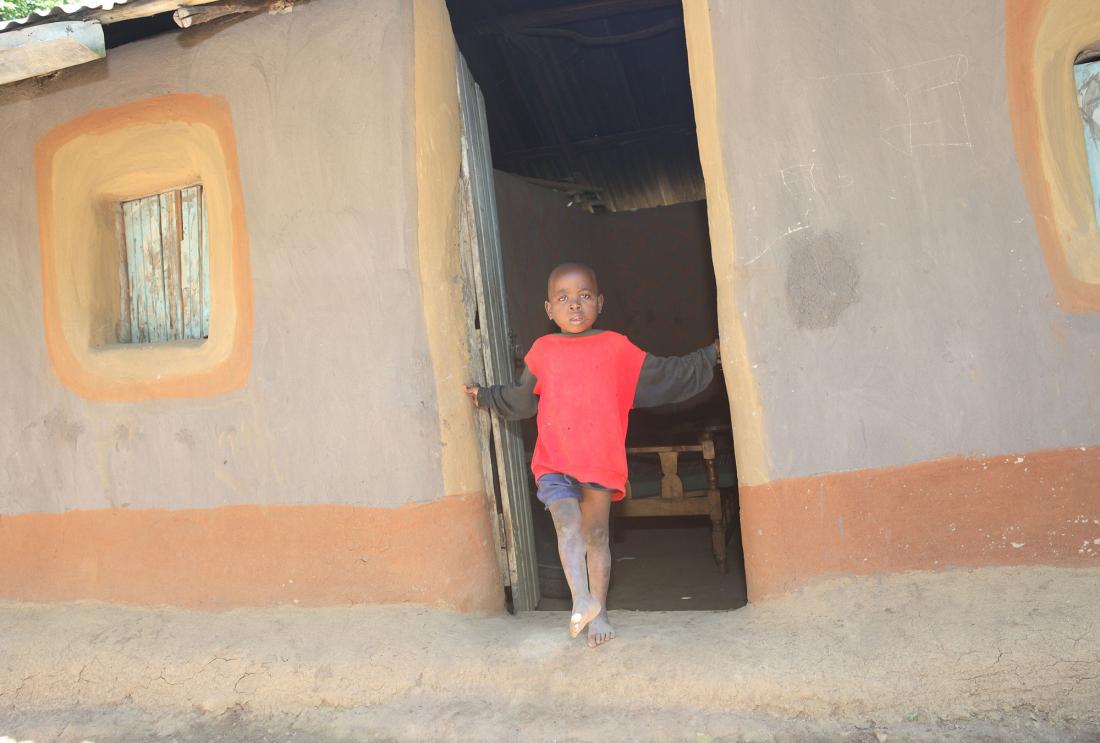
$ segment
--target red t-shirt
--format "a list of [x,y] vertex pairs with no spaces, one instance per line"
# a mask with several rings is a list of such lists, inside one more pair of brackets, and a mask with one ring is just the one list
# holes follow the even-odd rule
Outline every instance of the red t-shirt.
[[546,335],[535,342],[526,357],[526,364],[537,380],[534,391],[539,397],[537,420],[538,435],[532,462],[532,469],[536,479],[547,473],[566,474],[583,483],[595,483],[617,491],[614,500],[622,500],[627,474],[625,443],[629,412],[632,407],[639,376],[646,354],[621,334],[609,331],[587,336]]

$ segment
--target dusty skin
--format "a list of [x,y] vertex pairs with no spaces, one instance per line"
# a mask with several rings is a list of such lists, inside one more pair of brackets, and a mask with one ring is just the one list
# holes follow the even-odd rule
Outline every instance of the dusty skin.
[[207,613],[169,609],[138,609],[87,603],[55,605],[0,604],[0,734],[19,740],[333,741],[354,739],[713,740],[946,740],[1095,741],[1100,733],[1100,569],[997,568],[830,581],[734,612],[611,613],[619,638],[596,654],[563,631],[564,612],[476,618],[421,606],[246,610]]

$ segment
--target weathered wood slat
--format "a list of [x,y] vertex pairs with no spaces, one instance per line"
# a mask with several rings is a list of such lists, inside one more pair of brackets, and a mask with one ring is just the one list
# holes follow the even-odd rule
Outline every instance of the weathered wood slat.
[[160,201],[158,195],[139,199],[139,219],[141,223],[143,262],[145,274],[147,324],[150,342],[162,342],[168,340],[163,255],[160,233]]
[[127,270],[130,290],[131,338],[132,342],[148,342],[144,280],[145,274],[144,265],[144,255],[141,248],[142,243],[141,226],[137,202],[123,202],[122,209],[125,226],[125,239],[127,251]]
[[130,288],[128,249],[126,239],[126,221],[121,203],[115,213],[115,233],[118,237],[119,283],[120,287],[119,319],[116,328],[116,340],[120,343],[129,343],[132,339],[131,330],[132,304]]
[[194,339],[203,338],[202,233],[202,204],[200,186],[182,189],[181,198],[183,258],[181,270],[182,280],[181,288],[185,331],[185,337]]
[[210,246],[208,222],[207,205],[205,194],[200,187],[196,187],[199,193],[201,208],[201,238],[200,261],[202,277],[201,306],[202,314],[200,333],[199,337],[204,338],[208,337],[209,333],[212,300],[210,276]]
[[177,190],[159,195],[160,229],[164,273],[167,339],[177,340],[186,337],[183,324],[181,274],[181,235],[180,194]]

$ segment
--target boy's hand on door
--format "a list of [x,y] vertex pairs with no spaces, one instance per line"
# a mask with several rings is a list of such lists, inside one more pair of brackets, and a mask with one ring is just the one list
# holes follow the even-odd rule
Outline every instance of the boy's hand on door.
[[467,396],[471,398],[475,408],[480,408],[478,400],[478,394],[480,389],[480,385],[476,384],[464,385],[464,391]]

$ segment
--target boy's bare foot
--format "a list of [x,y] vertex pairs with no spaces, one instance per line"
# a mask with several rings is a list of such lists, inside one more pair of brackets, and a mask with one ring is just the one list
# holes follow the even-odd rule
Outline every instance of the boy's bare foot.
[[576,638],[586,626],[602,612],[602,606],[594,597],[588,596],[578,599],[574,604],[569,626],[571,638]]
[[615,638],[615,632],[608,620],[606,612],[602,612],[588,625],[588,647],[593,648],[606,643]]

